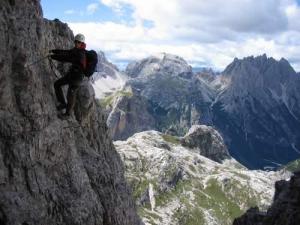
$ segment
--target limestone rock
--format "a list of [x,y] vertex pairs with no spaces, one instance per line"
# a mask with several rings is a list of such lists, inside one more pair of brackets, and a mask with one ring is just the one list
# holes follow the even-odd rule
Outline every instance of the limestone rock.
[[274,185],[275,181],[288,178],[291,174],[284,171],[275,171],[249,170],[237,162],[232,158],[224,160],[220,163],[203,156],[193,149],[182,146],[178,137],[168,135],[155,131],[146,131],[136,134],[124,141],[115,141],[114,143],[125,164],[126,172],[125,174],[134,191],[134,196],[139,205],[139,211],[143,220],[146,224],[183,225],[183,224],[232,225],[234,218],[242,214],[251,206],[256,205],[261,209],[266,210],[271,203],[274,192]]
[[84,80],[78,91],[76,104],[74,110],[77,121],[81,122],[82,123],[89,118],[89,114],[94,111],[93,108],[94,106],[95,92],[92,85],[88,79],[86,78],[84,78]]
[[123,95],[121,94],[115,98],[114,106],[107,120],[107,123],[110,128],[111,135],[114,140],[123,140],[137,132],[151,129],[151,128],[155,127],[155,121],[153,117],[147,110],[149,107],[149,103],[145,99],[140,96],[136,95]]
[[202,155],[215,161],[220,162],[225,159],[230,158],[230,155],[221,135],[216,130],[211,127],[204,125],[193,125],[189,131],[181,140],[182,145],[190,148],[197,149],[201,155]]
[[[0,51],[5,54],[0,54],[0,224],[9,225],[51,225],[55,224],[62,225],[72,224],[77,225],[88,224],[109,225],[137,225],[141,223],[136,213],[134,203],[131,197],[131,193],[125,181],[123,164],[110,139],[106,125],[100,109],[96,104],[88,84],[80,90],[77,108],[78,114],[84,123],[80,123],[74,118],[67,120],[58,119],[55,105],[56,101],[53,84],[56,79],[47,59],[39,60],[47,54],[50,49],[58,48],[69,49],[72,45],[73,34],[68,26],[57,20],[53,21],[43,20],[40,0],[2,0],[0,6]],[[58,71],[63,72],[67,67],[55,62]]]
[[243,225],[248,224],[263,225],[295,225],[299,224],[300,218],[300,172],[296,172],[291,178],[290,181],[280,181],[276,182],[275,186],[276,190],[275,191],[275,195],[273,203],[266,213],[257,211],[259,210],[252,211],[254,210],[247,211],[247,213],[242,216],[234,221],[233,225]]
[[[126,82],[124,89],[129,87],[133,90],[132,94],[133,98],[126,98],[127,104],[121,101],[115,101],[111,111],[111,116],[119,112],[123,113],[124,117],[131,117],[136,118],[143,117],[152,118],[133,126],[129,123],[118,124],[120,120],[113,120],[115,123],[108,123],[110,129],[124,125],[120,135],[113,135],[114,139],[125,139],[129,137],[134,133],[151,129],[163,132],[172,129],[176,131],[176,135],[181,136],[185,134],[192,125],[201,123],[210,124],[212,120],[210,110],[210,105],[214,95],[206,84],[200,80],[192,77],[192,71],[190,66],[180,57],[164,53],[157,56],[152,56],[142,60],[132,63],[127,67],[126,72],[133,78]],[[128,111],[128,104],[132,106],[129,108],[138,108],[136,112]],[[142,102],[145,107],[134,106],[134,104]]]
[[127,67],[125,72],[131,77],[136,78],[134,77],[151,76],[159,72],[161,73],[168,74],[174,76],[181,76],[186,78],[190,78],[192,74],[192,67],[187,64],[182,58],[177,56],[165,53],[161,53],[156,55],[148,57],[140,61],[130,63]]

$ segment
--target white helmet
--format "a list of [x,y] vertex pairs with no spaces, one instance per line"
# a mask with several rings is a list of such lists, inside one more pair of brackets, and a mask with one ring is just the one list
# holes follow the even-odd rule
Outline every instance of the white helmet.
[[84,35],[79,33],[79,35],[78,33],[75,37],[75,41],[84,42],[85,42],[85,36]]

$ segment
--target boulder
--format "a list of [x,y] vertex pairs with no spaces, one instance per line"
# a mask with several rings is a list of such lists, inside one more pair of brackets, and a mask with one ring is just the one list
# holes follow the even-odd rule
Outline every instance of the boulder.
[[190,129],[188,133],[181,139],[181,144],[184,146],[195,149],[202,155],[215,161],[220,162],[225,159],[230,158],[230,155],[221,135],[216,130],[209,126],[203,125],[195,125],[190,128]]

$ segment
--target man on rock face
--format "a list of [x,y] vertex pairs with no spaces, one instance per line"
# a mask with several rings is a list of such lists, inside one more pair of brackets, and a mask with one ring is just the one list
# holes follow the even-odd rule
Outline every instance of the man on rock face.
[[[76,94],[83,80],[84,76],[84,72],[86,68],[86,57],[85,50],[86,46],[85,42],[85,38],[83,34],[77,34],[74,41],[75,47],[69,50],[65,50],[57,49],[50,50],[51,55],[49,56],[53,59],[62,62],[67,62],[72,63],[70,70],[66,74],[66,75],[59,79],[54,83],[54,86],[56,97],[59,103],[56,109],[61,110],[66,109],[65,113],[58,116],[62,119],[65,119],[69,117],[75,104],[76,98]],[[69,85],[67,95],[67,103],[63,93],[62,86]]]

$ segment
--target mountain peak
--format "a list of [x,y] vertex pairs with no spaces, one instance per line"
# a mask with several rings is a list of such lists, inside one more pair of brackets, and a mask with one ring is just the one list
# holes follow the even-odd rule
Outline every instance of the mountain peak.
[[157,74],[168,74],[176,76],[190,77],[192,73],[192,67],[182,58],[178,56],[166,53],[162,52],[164,53],[159,53],[148,57],[139,61],[133,62],[128,65],[126,69],[126,72],[129,76],[134,77],[138,77],[142,76],[145,77]]
[[245,57],[242,59],[235,58],[231,64],[229,64],[223,72],[223,74],[227,76],[231,76],[234,74],[243,74],[245,73],[250,74],[254,72],[253,69],[257,71],[254,73],[258,73],[262,75],[266,73],[268,70],[272,70],[272,74],[276,71],[287,74],[294,73],[296,73],[295,72],[289,63],[286,59],[282,58],[279,61],[273,58],[274,57],[269,57],[265,54],[256,57],[252,56]]
[[[298,157],[299,153],[294,146],[298,146],[299,134],[299,103],[300,96],[298,91],[300,83],[300,78],[293,69],[286,59],[277,60],[264,54],[256,57],[251,56],[240,60],[236,59],[227,67],[223,73],[222,78],[226,78],[229,80],[224,90],[218,97],[219,107],[214,108],[217,110],[226,111],[232,118],[232,125],[236,128],[230,128],[223,126],[224,121],[222,117],[215,121],[216,125],[224,129],[223,133],[228,133],[237,128],[242,135],[237,138],[237,134],[233,135],[235,140],[231,141],[230,146],[232,156],[241,160],[247,166],[249,162],[256,167],[263,165],[272,166],[272,162],[283,164]],[[273,149],[268,154],[268,161],[266,164],[266,153],[261,160],[256,155],[261,155],[262,149],[262,139],[266,149]],[[290,151],[283,157],[282,151]],[[242,151],[244,151],[245,158],[240,157]],[[250,144],[250,142],[257,143],[257,146]],[[231,149],[239,149],[236,153]],[[241,139],[246,144],[240,144]],[[247,151],[243,149],[249,148]],[[257,119],[258,114],[260,119]],[[261,133],[262,129],[265,132]]]
[[182,61],[186,63],[186,62],[182,57],[172,54],[164,52],[159,52],[161,53],[154,54],[151,56],[149,57],[159,58],[157,59],[166,60],[177,60]]

